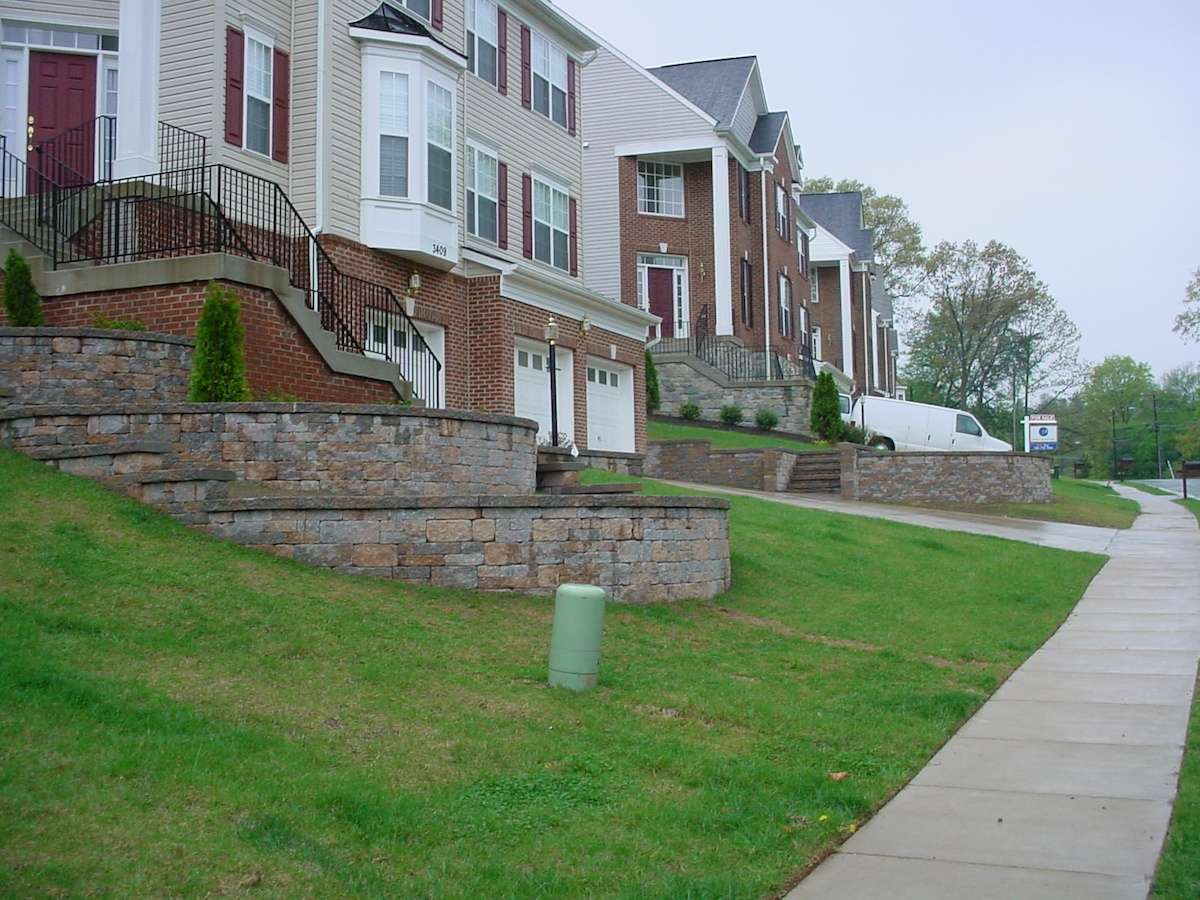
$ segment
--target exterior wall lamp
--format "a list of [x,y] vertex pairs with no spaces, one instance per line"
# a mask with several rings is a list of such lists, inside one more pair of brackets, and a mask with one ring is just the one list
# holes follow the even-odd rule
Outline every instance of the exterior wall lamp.
[[421,289],[422,285],[421,277],[418,272],[414,272],[410,275],[405,300],[405,310],[407,315],[411,318],[415,312],[415,308],[416,296]]

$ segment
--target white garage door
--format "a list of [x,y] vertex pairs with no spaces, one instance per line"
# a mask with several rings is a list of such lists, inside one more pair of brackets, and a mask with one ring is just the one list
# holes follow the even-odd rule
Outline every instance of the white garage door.
[[[539,425],[538,442],[549,441],[551,428],[549,374],[549,349],[547,344],[518,338],[514,346],[515,416],[536,420]],[[560,347],[556,351],[558,410],[558,431],[574,442],[573,361],[573,352]]]
[[587,364],[588,441],[589,449],[628,452],[635,452],[635,419],[633,369],[620,363],[589,357]]

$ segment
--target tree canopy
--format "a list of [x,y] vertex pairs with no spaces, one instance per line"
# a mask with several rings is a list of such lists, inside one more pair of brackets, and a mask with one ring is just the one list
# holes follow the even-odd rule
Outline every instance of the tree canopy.
[[1185,290],[1184,309],[1176,318],[1174,330],[1188,340],[1200,341],[1200,267],[1193,274],[1192,278]]

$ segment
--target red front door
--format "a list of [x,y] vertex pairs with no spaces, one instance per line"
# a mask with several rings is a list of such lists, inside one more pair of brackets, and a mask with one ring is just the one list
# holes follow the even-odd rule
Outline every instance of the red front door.
[[662,317],[662,323],[659,327],[659,337],[664,338],[675,338],[674,321],[675,302],[674,289],[675,276],[674,269],[650,267],[647,270],[647,285],[650,313]]
[[32,51],[30,55],[28,112],[34,129],[31,142],[36,151],[28,155],[27,163],[31,169],[39,172],[61,184],[75,182],[82,178],[85,184],[92,182],[94,169],[94,128],[89,126],[96,118],[97,62],[95,57],[72,54]]

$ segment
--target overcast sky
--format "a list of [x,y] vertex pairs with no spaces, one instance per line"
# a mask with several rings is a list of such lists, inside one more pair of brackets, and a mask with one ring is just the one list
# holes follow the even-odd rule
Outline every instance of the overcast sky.
[[1085,358],[1095,362],[1110,354],[1128,354],[1152,364],[1157,373],[1200,358],[1200,344],[1185,345],[1171,330],[1190,274],[1200,263],[1200,1],[1192,0],[1010,0],[1004,4],[974,0],[861,0],[852,4],[785,0],[739,0],[731,5],[684,0],[556,0],[562,8],[644,65],[753,54],[759,57],[770,106],[789,111],[809,176],[856,177],[905,199],[929,241],[1001,239],[1026,256],[1081,330]]

